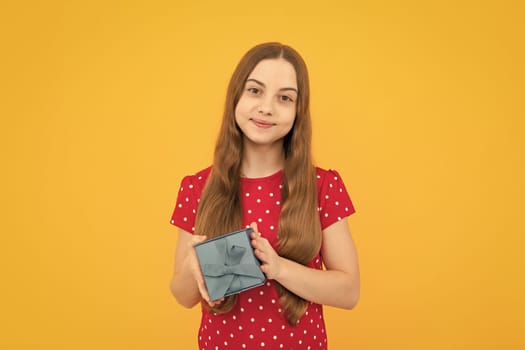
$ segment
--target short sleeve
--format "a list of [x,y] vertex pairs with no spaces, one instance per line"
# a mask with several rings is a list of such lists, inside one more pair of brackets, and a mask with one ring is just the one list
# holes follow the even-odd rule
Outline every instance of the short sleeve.
[[171,218],[171,224],[176,226],[190,233],[194,233],[197,209],[200,193],[198,193],[198,187],[195,181],[195,176],[187,176],[182,179],[178,195],[176,205]]
[[319,211],[321,226],[323,230],[334,223],[354,213],[355,211],[353,204],[346,189],[346,187],[341,177],[337,171],[333,170],[326,170],[324,171],[318,171],[317,178],[319,182],[318,193]]

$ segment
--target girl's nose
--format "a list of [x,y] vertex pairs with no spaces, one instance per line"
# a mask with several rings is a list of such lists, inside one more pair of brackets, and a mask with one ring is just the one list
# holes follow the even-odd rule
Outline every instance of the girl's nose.
[[263,100],[259,106],[258,107],[258,113],[262,115],[270,116],[273,115],[273,110],[272,106],[271,101]]

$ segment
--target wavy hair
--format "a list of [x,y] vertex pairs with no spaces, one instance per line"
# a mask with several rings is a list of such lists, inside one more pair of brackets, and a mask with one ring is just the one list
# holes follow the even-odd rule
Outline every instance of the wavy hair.
[[[311,150],[311,121],[309,105],[309,82],[306,64],[298,53],[290,47],[279,43],[263,43],[249,50],[243,57],[235,69],[228,86],[222,122],[215,149],[212,169],[200,199],[195,230],[198,234],[205,234],[210,238],[219,236],[227,232],[238,230],[242,225],[242,206],[240,190],[241,164],[243,153],[243,135],[235,120],[235,108],[243,92],[246,80],[255,67],[261,60],[283,58],[293,65],[297,78],[298,93],[294,125],[284,139],[283,148],[285,163],[283,171],[282,204],[279,221],[277,251],[279,255],[305,265],[318,254],[321,244],[321,228],[317,209],[318,205],[315,168],[312,161]],[[308,302],[276,282],[284,315],[291,325],[295,325],[306,310]],[[230,311],[236,303],[236,296],[228,296],[224,302],[210,310],[221,314]]]

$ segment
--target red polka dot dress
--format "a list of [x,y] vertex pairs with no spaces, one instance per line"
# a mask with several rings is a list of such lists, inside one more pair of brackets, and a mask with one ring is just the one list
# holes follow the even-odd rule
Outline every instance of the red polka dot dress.
[[[237,303],[231,311],[225,314],[213,314],[203,309],[198,338],[199,349],[207,350],[228,349],[327,349],[327,340],[322,305],[311,303],[297,325],[292,327],[284,318],[279,302],[279,298],[273,280],[269,280],[262,286],[245,291],[238,295]],[[282,170],[274,174],[264,178],[241,178],[241,189],[243,213],[243,225],[247,226],[252,222],[257,222],[260,233],[276,248],[277,232],[281,204]],[[317,168],[318,210],[322,229],[353,213],[354,208],[342,180],[336,171]],[[207,168],[193,175],[185,177],[182,181],[175,209],[170,222],[175,226],[194,234],[195,218],[201,193],[211,168]],[[307,266],[322,270],[322,259],[319,253]]]

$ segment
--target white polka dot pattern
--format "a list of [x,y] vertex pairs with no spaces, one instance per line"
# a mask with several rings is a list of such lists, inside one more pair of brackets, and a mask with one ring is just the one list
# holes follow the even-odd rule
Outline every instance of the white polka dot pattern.
[[[310,303],[306,312],[296,326],[292,327],[286,321],[282,313],[277,292],[273,281],[268,281],[262,286],[239,293],[235,307],[228,314],[212,314],[202,308],[202,318],[198,336],[199,349],[209,350],[214,349],[262,349],[327,349],[327,341],[322,306]],[[259,231],[275,248],[277,244],[278,224],[281,205],[282,171],[264,178],[241,180],[241,187],[243,214],[243,227],[254,221],[258,223]],[[338,173],[332,170],[325,170],[317,168],[318,199],[319,197],[318,212],[323,229],[354,212],[354,208]],[[210,172],[210,167],[192,176],[187,176],[182,180],[178,198],[170,223],[192,233],[194,232],[196,212],[200,195]],[[318,269],[322,269],[322,259],[318,254],[307,266]]]

